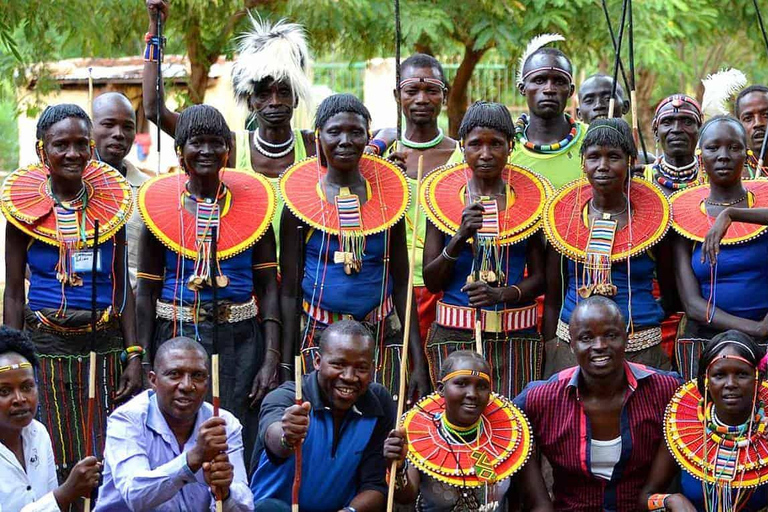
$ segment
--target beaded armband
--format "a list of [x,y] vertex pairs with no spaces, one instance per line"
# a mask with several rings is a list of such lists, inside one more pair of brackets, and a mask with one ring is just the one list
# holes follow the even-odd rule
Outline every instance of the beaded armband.
[[648,511],[660,511],[666,509],[665,501],[669,494],[654,494],[649,497],[647,504]]
[[127,365],[130,361],[136,358],[142,358],[146,352],[144,348],[138,345],[126,347],[121,353],[120,356],[120,360],[123,365]]

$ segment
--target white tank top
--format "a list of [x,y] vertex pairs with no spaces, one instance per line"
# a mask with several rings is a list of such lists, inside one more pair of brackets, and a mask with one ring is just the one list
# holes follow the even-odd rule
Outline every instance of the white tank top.
[[591,440],[590,453],[591,470],[592,474],[605,480],[610,480],[615,466],[619,462],[621,455],[622,443],[621,436],[614,439],[605,441],[601,440]]

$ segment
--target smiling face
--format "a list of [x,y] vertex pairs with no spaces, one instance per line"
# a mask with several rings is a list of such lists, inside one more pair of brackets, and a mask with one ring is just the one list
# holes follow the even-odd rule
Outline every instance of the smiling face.
[[[487,406],[490,399],[491,388],[489,382],[478,376],[460,375],[438,385],[438,391],[445,400],[445,411],[448,421],[456,425],[465,427],[475,424]],[[486,362],[477,359],[461,358],[454,365],[450,372],[461,370],[472,370],[488,374],[490,373]]]
[[358,114],[350,112],[341,112],[329,118],[320,130],[320,143],[328,167],[338,171],[351,172],[356,171],[359,163],[368,141],[368,126],[365,118]]
[[625,187],[629,171],[629,157],[621,148],[606,146],[590,146],[584,151],[583,159],[584,171],[589,182],[596,194],[600,194],[606,197],[612,194],[622,194]]
[[90,137],[89,127],[85,120],[73,117],[69,117],[54,124],[45,132],[43,145],[45,160],[49,168],[52,180],[79,181],[88,162],[91,158]]
[[751,414],[756,382],[756,372],[754,367],[742,360],[724,356],[732,356],[741,357],[731,344],[724,344],[723,348],[710,365],[708,373],[708,392],[714,404],[717,417],[731,426],[745,423]]
[[739,102],[738,109],[740,121],[746,130],[750,149],[757,155],[761,149],[768,124],[768,93],[760,91],[755,91],[745,95]]
[[268,77],[259,82],[256,86],[256,91],[253,95],[249,97],[248,104],[249,108],[257,117],[259,126],[272,127],[282,126],[290,122],[297,103],[289,82],[284,80],[280,81],[276,81]]
[[706,173],[711,183],[723,187],[735,186],[741,179],[742,170],[746,159],[746,148],[744,134],[734,122],[721,121],[710,125],[703,131],[703,136],[701,140],[701,154]]
[[574,91],[574,86],[565,74],[559,71],[547,68],[554,68],[570,70],[571,66],[565,58],[555,55],[540,53],[532,56],[526,63],[524,72],[539,68],[546,68],[533,73],[524,80],[521,90],[526,97],[530,113],[544,119],[551,119],[563,114],[567,105],[567,101]]
[[499,178],[506,164],[510,151],[510,142],[502,132],[491,128],[478,127],[471,130],[467,135],[464,141],[464,159],[471,169],[474,175],[481,179],[492,180]]
[[688,156],[693,157],[698,139],[700,125],[695,116],[697,112],[685,102],[674,112],[675,108],[671,102],[659,111],[658,115],[661,119],[658,124],[656,132],[664,154],[670,157],[683,157]]
[[[38,395],[34,372],[32,367],[7,370],[0,373],[0,431],[9,432],[19,432],[31,423],[36,413],[38,404]],[[11,365],[16,365],[29,362],[25,357],[13,352],[8,352],[0,356],[0,367]]]
[[183,167],[190,175],[204,177],[208,177],[218,173],[226,164],[229,154],[229,148],[224,137],[217,135],[202,134],[189,137],[184,145],[180,159],[180,163]]
[[135,139],[136,131],[135,113],[130,103],[125,97],[116,94],[103,102],[94,101],[93,135],[99,157],[104,161],[119,170],[122,166],[122,162],[129,152]]
[[180,423],[187,423],[194,422],[198,411],[202,404],[208,388],[209,374],[207,363],[207,357],[198,350],[190,349],[174,348],[164,352],[155,359],[154,370],[149,373],[150,384],[157,394],[158,407],[167,419]]
[[625,350],[627,341],[626,327],[616,309],[602,304],[592,304],[585,307],[577,308],[571,316],[569,327],[571,339],[571,348],[582,372],[591,377],[597,379],[604,378],[616,375],[624,371]]
[[358,335],[352,335],[333,332],[328,334],[321,350],[316,355],[314,361],[314,367],[318,372],[318,383],[324,395],[335,411],[343,413],[349,410],[367,390],[372,378],[374,342],[371,338]]
[[[409,122],[419,125],[428,125],[436,122],[445,99],[444,89],[435,84],[422,82],[408,83],[400,91],[400,100],[405,117]],[[420,78],[441,80],[439,70],[429,67],[416,67],[408,66],[402,70],[401,80]]]

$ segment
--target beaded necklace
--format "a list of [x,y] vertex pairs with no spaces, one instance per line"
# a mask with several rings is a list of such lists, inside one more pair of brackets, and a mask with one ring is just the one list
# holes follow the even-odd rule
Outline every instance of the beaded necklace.
[[668,163],[662,154],[653,165],[655,180],[662,186],[668,189],[675,190],[682,190],[698,183],[697,177],[699,173],[699,160],[696,158],[689,164],[680,167],[676,167]]
[[[276,159],[281,158],[289,154],[294,149],[295,143],[295,137],[292,131],[289,139],[286,143],[274,144],[270,143],[261,138],[258,131],[256,131],[253,139],[253,143],[258,152],[269,158]],[[264,148],[264,146],[278,149],[281,148],[286,148],[276,152],[272,152]]]
[[[86,229],[86,217],[85,212],[88,202],[88,196],[85,183],[74,199],[67,201],[61,201],[53,192],[50,178],[46,183],[45,192],[55,201],[54,212],[56,223],[57,238],[59,242],[59,258],[55,268],[57,280],[64,286],[83,286],[83,278],[74,271],[74,254],[85,245],[87,240]],[[63,288],[62,289],[62,297],[64,297]]]
[[438,135],[430,141],[422,142],[416,142],[409,139],[403,134],[401,138],[402,144],[407,147],[413,149],[421,149],[419,150],[429,149],[435,147],[441,143],[444,139],[444,133],[442,129],[438,127]]
[[554,153],[568,146],[575,138],[578,132],[578,126],[576,122],[568,113],[563,113],[571,128],[569,132],[564,139],[556,143],[550,144],[536,144],[528,140],[527,135],[527,129],[529,125],[529,120],[527,114],[522,114],[515,123],[515,131],[517,140],[523,144],[529,150],[540,153]]
[[228,191],[221,180],[215,198],[198,198],[189,192],[187,183],[184,194],[196,203],[195,219],[196,223],[196,242],[197,254],[194,265],[193,271],[187,282],[187,288],[197,293],[206,285],[212,285],[211,279],[215,277],[217,287],[222,288],[229,284],[229,278],[222,273],[217,256],[215,273],[211,268],[211,252],[214,229],[218,240],[220,233],[220,213],[219,200],[226,197]]

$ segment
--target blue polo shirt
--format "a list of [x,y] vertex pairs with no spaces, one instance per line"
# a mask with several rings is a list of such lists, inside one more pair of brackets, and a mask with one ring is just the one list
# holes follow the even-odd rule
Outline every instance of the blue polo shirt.
[[[353,498],[362,491],[373,490],[386,494],[387,489],[385,480],[386,464],[383,454],[383,443],[394,424],[396,407],[386,388],[372,382],[367,391],[347,413],[337,434],[335,434],[332,410],[325,403],[317,378],[317,371],[303,377],[303,396],[311,405],[309,429],[302,447],[302,472],[299,507],[302,512],[335,512],[349,505]],[[255,502],[271,498],[290,504],[295,463],[293,454],[285,460],[277,457],[265,447],[265,438],[268,427],[273,423],[281,421],[285,409],[295,404],[295,382],[286,382],[265,397],[260,411],[259,434],[251,466],[256,468],[250,483]]]

